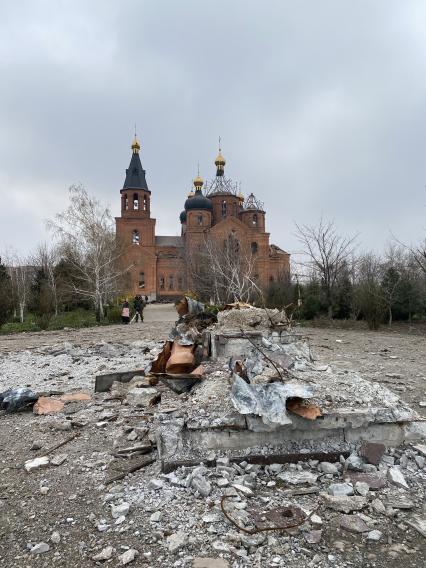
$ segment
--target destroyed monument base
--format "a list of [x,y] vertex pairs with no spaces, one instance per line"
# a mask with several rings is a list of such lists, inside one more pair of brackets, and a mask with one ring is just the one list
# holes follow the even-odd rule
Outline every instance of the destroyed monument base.
[[[214,462],[218,457],[227,456],[232,460],[262,463],[282,463],[314,458],[336,460],[364,441],[380,443],[392,447],[425,438],[426,423],[396,395],[380,385],[366,380],[354,371],[336,369],[329,365],[316,365],[308,342],[301,333],[292,329],[283,312],[250,307],[229,309],[218,313],[217,323],[206,322],[197,311],[197,303],[189,301],[191,311],[180,319],[171,333],[160,357],[152,366],[151,373],[179,394],[172,393],[174,404],[170,407],[170,400],[158,403],[154,414],[158,453],[164,473],[183,465]],[[189,352],[194,356],[187,368]]]

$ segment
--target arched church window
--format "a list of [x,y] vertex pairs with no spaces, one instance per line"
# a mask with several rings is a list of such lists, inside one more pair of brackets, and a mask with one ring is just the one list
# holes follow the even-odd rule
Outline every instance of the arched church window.
[[145,288],[145,274],[144,272],[140,272],[139,275],[139,288]]
[[254,213],[252,218],[252,222],[253,226],[258,226],[258,217],[257,213]]
[[164,289],[165,285],[165,281],[164,276],[160,276],[159,281],[159,287],[162,291]]
[[237,216],[237,205],[235,201],[233,204],[233,212],[234,216]]
[[133,208],[134,210],[138,210],[139,208],[139,197],[137,193],[134,193],[133,198]]
[[140,245],[140,235],[139,231],[135,229],[132,233],[132,244]]
[[129,206],[128,197],[126,193],[124,196],[124,209],[127,210],[128,210]]
[[252,242],[251,245],[251,250],[252,254],[257,254],[258,250],[258,246],[257,242]]
[[182,290],[183,286],[183,280],[182,276],[178,276],[178,289],[181,290]]
[[222,217],[226,217],[227,213],[227,204],[226,200],[223,200],[222,203]]
[[148,201],[146,196],[144,196],[143,201],[143,209],[145,212],[148,208]]
[[203,225],[203,217],[202,215],[198,215],[197,217],[197,221],[198,225]]
[[174,288],[174,277],[175,276],[171,275],[169,277],[169,290],[173,290]]

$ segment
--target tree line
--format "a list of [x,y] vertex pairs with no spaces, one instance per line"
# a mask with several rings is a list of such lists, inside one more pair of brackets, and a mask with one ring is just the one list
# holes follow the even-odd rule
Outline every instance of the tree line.
[[[365,320],[372,330],[384,323],[392,324],[395,320],[412,321],[426,318],[426,238],[419,242],[418,246],[408,246],[393,240],[382,254],[358,251],[357,235],[347,236],[341,234],[333,221],[321,219],[317,225],[296,225],[296,236],[301,244],[300,261],[293,261],[291,274],[282,274],[279,279],[271,282],[266,290],[261,290],[256,279],[256,251],[243,247],[233,233],[221,244],[207,238],[197,254],[188,260],[194,294],[201,300],[219,304],[238,301],[269,307],[286,308],[298,320],[319,318]],[[126,265],[126,245],[116,239],[114,220],[109,210],[79,185],[69,188],[69,206],[47,224],[52,236],[50,244],[41,245],[27,258],[9,254],[0,258],[0,326],[11,321],[23,321],[29,312],[40,329],[47,329],[51,321],[61,313],[81,308],[94,310],[98,322],[105,321],[118,297],[129,289],[129,266]]]

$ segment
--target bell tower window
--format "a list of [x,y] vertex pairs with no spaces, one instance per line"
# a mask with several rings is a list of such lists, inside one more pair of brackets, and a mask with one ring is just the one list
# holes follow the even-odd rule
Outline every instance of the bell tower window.
[[258,226],[258,217],[257,213],[254,213],[252,217],[252,222],[253,226]]
[[199,226],[203,225],[203,217],[202,215],[198,215],[197,217],[197,221],[198,225],[201,225]]
[[139,245],[140,243],[140,235],[139,231],[135,229],[132,233],[132,244]]
[[251,250],[252,254],[257,254],[258,250],[258,246],[257,242],[252,242],[251,245]]
[[124,209],[127,211],[129,207],[128,197],[126,193],[124,196]]
[[146,196],[144,196],[143,201],[143,210],[146,211],[148,210],[148,201]]
[[226,217],[227,213],[227,204],[226,200],[223,200],[221,205],[222,211],[222,216],[223,218]]
[[133,208],[134,210],[138,210],[139,208],[139,197],[137,193],[134,193],[133,198]]

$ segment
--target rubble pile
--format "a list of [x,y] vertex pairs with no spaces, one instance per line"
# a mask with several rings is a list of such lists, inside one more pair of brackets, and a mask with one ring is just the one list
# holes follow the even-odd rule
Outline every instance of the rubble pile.
[[[165,341],[142,341],[126,345],[105,343],[83,348],[64,344],[17,356],[20,362],[32,359],[37,378],[18,383],[12,371],[0,400],[6,413],[18,411],[38,424],[28,457],[16,467],[38,486],[39,496],[47,500],[55,493],[53,478],[59,478],[57,493],[69,479],[79,480],[68,500],[78,504],[81,486],[91,485],[93,494],[82,505],[81,531],[84,536],[78,550],[80,565],[123,565],[172,566],[177,568],[340,567],[352,566],[381,567],[404,558],[408,565],[421,566],[425,560],[426,516],[426,423],[394,393],[350,370],[317,364],[302,334],[292,329],[283,312],[237,305],[213,315],[200,304],[188,298],[177,305],[180,318]],[[76,519],[65,514],[66,505],[55,523],[27,542],[20,558],[28,565],[37,558],[59,559]],[[66,389],[70,376],[78,379],[79,388]],[[36,515],[37,500],[30,501],[28,515]],[[88,454],[84,449],[90,439],[97,449]],[[59,441],[50,442],[51,432],[59,434]],[[15,408],[19,395],[26,404]],[[14,368],[5,358],[0,365]]]

